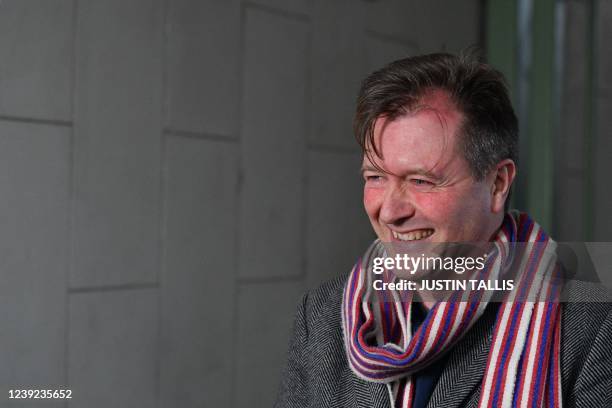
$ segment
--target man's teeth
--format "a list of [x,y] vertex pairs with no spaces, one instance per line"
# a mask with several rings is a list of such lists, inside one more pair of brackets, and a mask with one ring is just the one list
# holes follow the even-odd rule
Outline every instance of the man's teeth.
[[420,230],[413,231],[406,233],[399,233],[395,231],[392,231],[393,237],[402,241],[410,241],[423,239],[428,237],[433,234],[433,229],[424,229]]

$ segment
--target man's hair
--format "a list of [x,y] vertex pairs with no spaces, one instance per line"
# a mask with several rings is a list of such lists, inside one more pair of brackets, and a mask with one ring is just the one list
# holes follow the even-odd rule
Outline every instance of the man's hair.
[[479,61],[471,53],[465,53],[458,56],[444,53],[437,53],[406,58],[393,62],[369,75],[363,82],[358,97],[354,128],[355,135],[364,153],[374,165],[373,155],[382,156],[374,139],[374,126],[379,116],[392,120],[409,113],[417,107],[422,100],[436,90],[444,91],[465,118],[459,129],[459,146],[475,179],[480,181],[500,161],[509,158],[516,163],[518,158],[518,125],[503,75],[491,66]]

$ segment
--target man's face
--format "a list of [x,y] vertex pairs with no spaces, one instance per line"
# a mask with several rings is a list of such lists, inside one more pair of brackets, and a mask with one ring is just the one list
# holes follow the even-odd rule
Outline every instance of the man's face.
[[489,175],[479,182],[474,179],[465,159],[459,150],[457,131],[461,123],[462,116],[444,95],[437,94],[424,101],[428,107],[390,121],[380,117],[375,124],[374,137],[382,157],[374,156],[374,162],[386,172],[377,171],[365,154],[362,167],[364,180],[364,205],[371,223],[378,237],[384,242],[421,240],[427,242],[466,242],[489,241],[499,226],[503,217],[502,211],[493,211],[492,200],[495,177]]

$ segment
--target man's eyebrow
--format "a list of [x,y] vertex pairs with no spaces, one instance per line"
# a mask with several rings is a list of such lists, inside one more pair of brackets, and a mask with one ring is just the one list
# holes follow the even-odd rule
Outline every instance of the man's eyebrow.
[[366,171],[374,171],[381,172],[381,169],[379,169],[371,165],[362,165],[360,168],[360,174],[364,173]]
[[437,175],[428,170],[427,170],[420,168],[412,172],[409,173],[414,174],[420,175],[433,179],[437,179],[441,178]]
[[[407,172],[407,175],[418,175],[426,177],[432,179],[437,180],[441,178],[440,176],[435,174],[428,170],[421,168],[420,168]],[[360,175],[367,171],[380,172],[385,172],[371,165],[362,165],[360,169]]]

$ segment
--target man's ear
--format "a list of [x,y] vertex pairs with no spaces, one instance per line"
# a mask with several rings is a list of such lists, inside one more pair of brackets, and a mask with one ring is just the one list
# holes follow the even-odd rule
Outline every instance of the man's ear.
[[492,212],[497,213],[504,211],[504,205],[509,193],[511,186],[516,175],[516,166],[512,159],[505,159],[500,162],[494,167],[489,176],[491,177],[491,195],[492,193],[491,208]]

